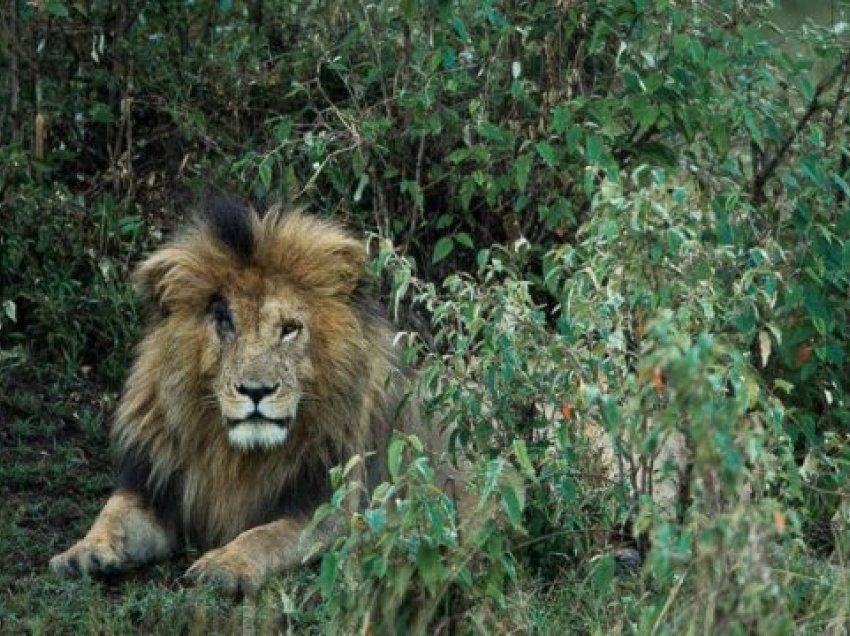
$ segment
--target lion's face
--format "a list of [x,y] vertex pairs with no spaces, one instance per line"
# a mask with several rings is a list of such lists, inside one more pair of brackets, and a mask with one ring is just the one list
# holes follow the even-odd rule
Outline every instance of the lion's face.
[[211,387],[221,412],[230,444],[241,450],[276,447],[285,443],[305,393],[305,384],[312,379],[313,371],[309,354],[309,314],[306,305],[300,302],[295,291],[279,284],[265,294],[259,293],[250,294],[238,289],[224,290],[211,300],[207,313],[206,327],[210,349],[217,352],[216,361],[211,367]]
[[[139,290],[156,307],[154,327],[142,345],[135,385],[158,380],[156,395],[168,427],[184,439],[209,439],[210,430],[223,433],[231,447],[242,452],[297,447],[318,435],[342,435],[347,425],[331,428],[331,420],[349,417],[343,400],[336,399],[343,409],[317,424],[310,419],[319,405],[326,409],[336,395],[365,380],[359,371],[369,345],[364,335],[362,319],[367,306],[355,292],[363,280],[366,257],[364,246],[332,223],[297,213],[273,209],[261,218],[249,208],[225,202],[211,210],[197,226],[150,255],[134,273]],[[149,408],[148,399],[140,397],[137,403],[129,400],[126,411]]]

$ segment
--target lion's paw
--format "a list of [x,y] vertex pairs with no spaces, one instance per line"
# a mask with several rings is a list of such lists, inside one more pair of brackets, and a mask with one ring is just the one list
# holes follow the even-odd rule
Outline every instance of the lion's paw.
[[217,587],[230,594],[252,596],[256,594],[263,582],[263,573],[261,568],[253,561],[234,549],[225,547],[208,552],[195,562],[186,572],[186,576],[197,581]]
[[105,543],[81,541],[66,551],[51,558],[49,564],[52,571],[63,576],[76,576],[100,573],[105,574],[113,573],[124,568],[125,560],[114,548]]

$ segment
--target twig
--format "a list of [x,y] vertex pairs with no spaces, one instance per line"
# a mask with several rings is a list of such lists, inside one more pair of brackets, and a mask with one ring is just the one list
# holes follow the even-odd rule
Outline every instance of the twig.
[[532,545],[554,538],[585,533],[587,529],[573,529],[571,530],[563,529],[531,538],[516,545],[516,549],[520,550]]
[[5,406],[19,415],[26,416],[37,416],[40,410],[41,409],[28,409],[7,397],[0,395],[0,406]]
[[680,577],[669,594],[667,599],[652,628],[650,633],[653,634],[657,633],[659,628],[662,624],[662,622],[673,602],[677,596],[686,578],[688,573],[686,572],[680,576]]
[[299,200],[314,184],[323,170],[330,160],[341,154],[352,151],[358,148],[360,144],[356,143],[350,146],[338,149],[328,154],[316,168],[308,181],[295,196],[294,200]]
[[831,147],[834,140],[836,125],[838,118],[838,113],[842,103],[847,94],[847,85],[850,78],[850,64],[844,64],[844,69],[838,86],[835,100],[829,112],[829,122],[827,126],[827,131],[825,135],[826,146]]
[[[425,145],[425,135],[420,136],[414,178],[415,182],[421,193],[422,191],[420,184],[423,164]],[[413,208],[413,216],[411,220],[411,226],[410,231],[415,232],[419,222],[419,215],[424,212],[423,208],[424,204],[424,194],[422,194],[422,201],[415,201]]]
[[388,118],[392,119],[393,114],[391,108],[391,102],[386,83],[384,72],[385,65],[383,63],[380,48],[376,41],[372,23],[369,13],[369,6],[365,2],[361,2],[361,6],[363,13],[366,26],[368,30],[368,40],[374,56],[377,67],[380,71],[379,76],[382,93],[386,107],[386,114]]
[[10,57],[9,83],[10,93],[10,116],[12,136],[12,143],[19,144],[21,140],[21,130],[19,114],[20,95],[19,76],[19,60],[18,51],[20,44],[18,37],[18,12],[16,3],[10,3],[9,8],[9,14],[10,18],[9,27]]
[[802,485],[805,488],[818,493],[837,497],[844,500],[850,500],[850,493],[845,492],[840,490],[831,490],[822,488],[809,483],[803,482]]

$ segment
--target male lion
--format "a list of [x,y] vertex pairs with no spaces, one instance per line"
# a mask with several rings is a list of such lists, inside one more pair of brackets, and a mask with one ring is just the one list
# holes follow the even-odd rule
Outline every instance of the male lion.
[[370,459],[361,466],[361,476],[368,485],[385,478],[384,453],[392,428],[409,428],[414,415],[405,403],[404,376],[396,367],[390,326],[376,312],[364,276],[364,246],[334,224],[299,213],[272,209],[263,218],[241,203],[226,199],[213,204],[192,230],[151,255],[135,273],[140,291],[157,306],[156,319],[139,347],[110,436],[120,475],[118,487],[84,538],[49,562],[53,570],[64,574],[108,572],[162,558],[189,543],[209,549],[187,572],[236,593],[255,593],[269,575],[300,565],[340,533],[340,520],[330,520],[309,531],[312,512],[331,494],[327,470],[357,454]]

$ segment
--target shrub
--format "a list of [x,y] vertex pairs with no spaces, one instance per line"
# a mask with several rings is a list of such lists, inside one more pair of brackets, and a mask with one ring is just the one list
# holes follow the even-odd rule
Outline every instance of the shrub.
[[[734,630],[786,629],[835,625],[846,612],[846,577],[821,560],[846,556],[848,454],[847,291],[850,256],[848,109],[850,62],[846,21],[783,32],[769,22],[771,3],[646,1],[530,2],[405,0],[397,3],[255,2],[129,3],[52,1],[9,5],[0,32],[11,47],[0,63],[8,78],[0,118],[0,307],[1,369],[60,365],[66,375],[91,366],[98,380],[118,381],[139,321],[125,275],[133,260],[178,221],[187,205],[216,189],[246,191],[258,205],[286,199],[379,233],[374,264],[400,323],[427,330],[408,358],[419,367],[435,413],[456,425],[454,450],[473,467],[475,495],[483,511],[480,532],[463,533],[450,497],[433,492],[429,466],[412,438],[395,442],[394,479],[369,495],[369,508],[351,519],[351,534],[326,557],[318,581],[337,626],[399,630],[461,622],[486,626],[510,613],[518,626],[529,617],[509,602],[513,593],[548,582],[571,581],[559,602],[610,606],[612,628]],[[654,502],[651,474],[667,482],[682,467],[656,458],[674,438],[684,440],[689,466],[672,508]],[[630,583],[617,579],[611,549],[633,533],[647,565]],[[605,471],[593,427],[602,428],[621,472]],[[341,470],[334,507],[353,488]]]

